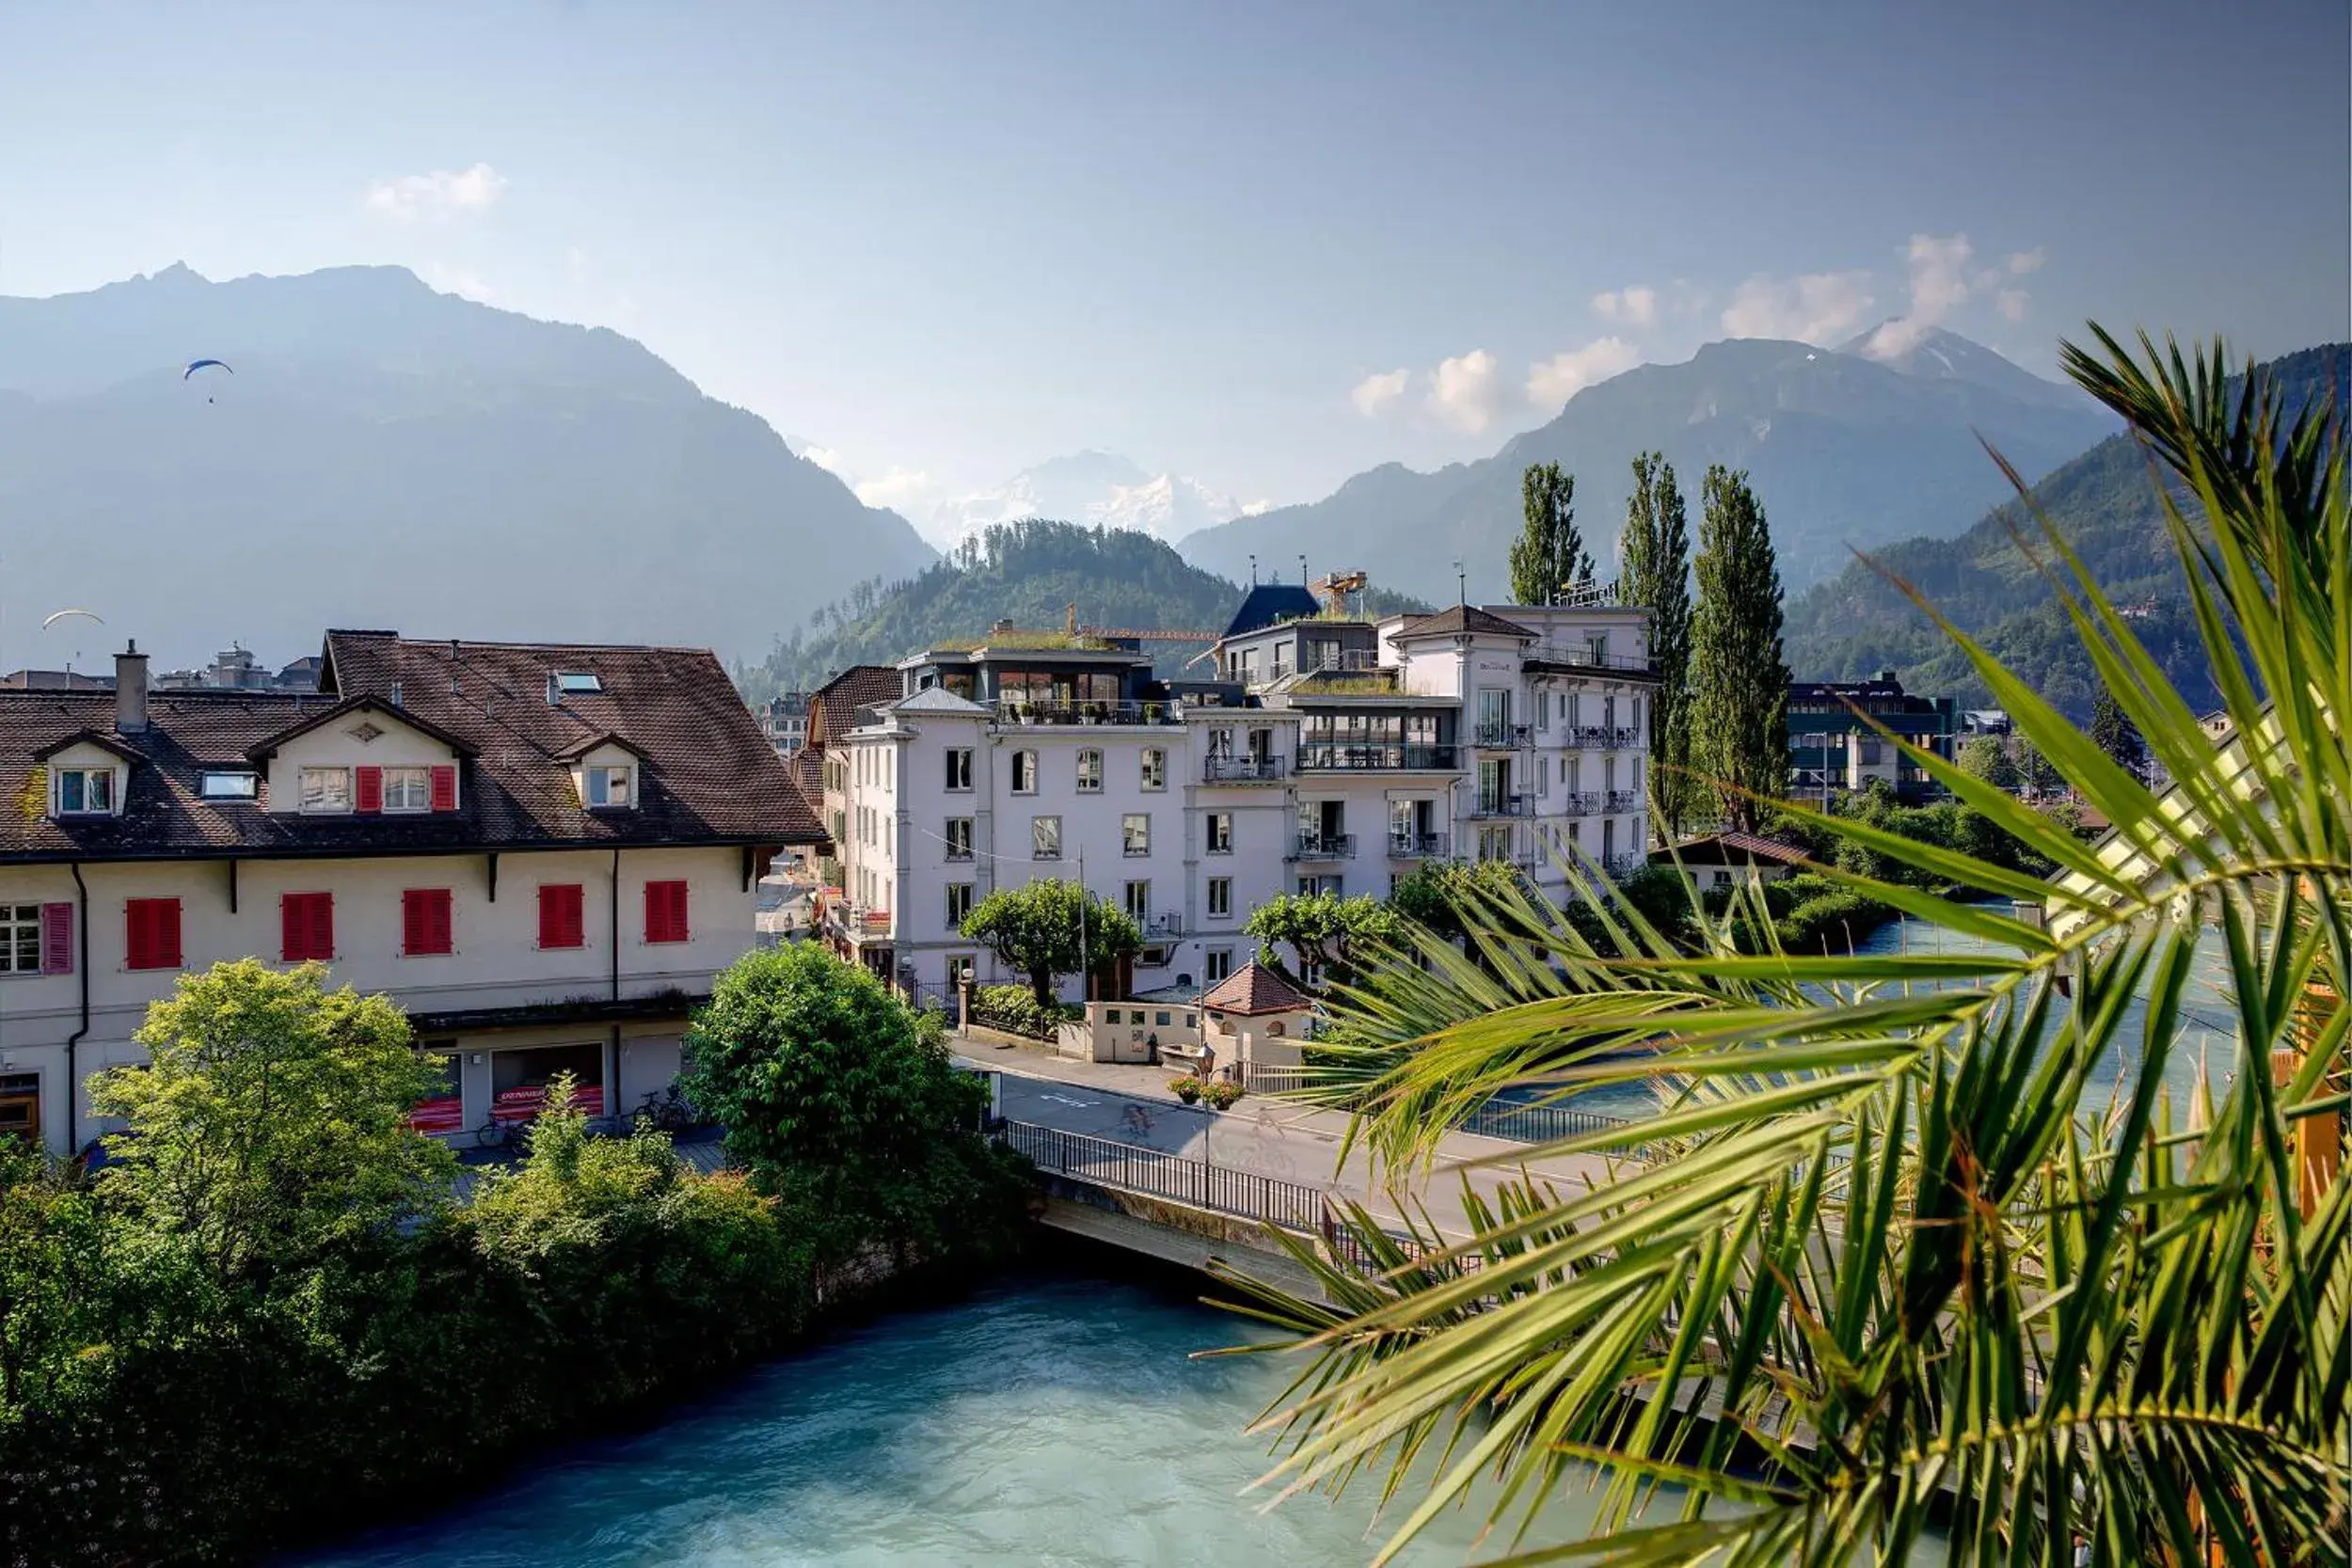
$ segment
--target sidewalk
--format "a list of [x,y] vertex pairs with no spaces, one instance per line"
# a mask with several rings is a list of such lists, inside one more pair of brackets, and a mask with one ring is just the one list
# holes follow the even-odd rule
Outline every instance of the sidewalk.
[[[1553,1158],[1533,1167],[1514,1158],[1528,1146],[1456,1132],[1440,1137],[1433,1168],[1404,1173],[1402,1181],[1376,1168],[1359,1146],[1342,1162],[1340,1148],[1351,1118],[1342,1112],[1300,1105],[1274,1096],[1249,1095],[1226,1113],[1184,1105],[1173,1095],[1170,1072],[1159,1067],[1096,1063],[1060,1057],[1044,1047],[1006,1047],[951,1037],[961,1060],[1006,1075],[1005,1112],[1010,1118],[1143,1147],[1317,1187],[1361,1203],[1386,1224],[1399,1223],[1406,1210],[1422,1211],[1447,1236],[1463,1237],[1470,1233],[1460,1188],[1464,1177],[1487,1195],[1503,1179],[1530,1175],[1568,1191],[1611,1181],[1609,1162],[1597,1157]],[[1465,1164],[1498,1160],[1510,1163],[1463,1172]]]

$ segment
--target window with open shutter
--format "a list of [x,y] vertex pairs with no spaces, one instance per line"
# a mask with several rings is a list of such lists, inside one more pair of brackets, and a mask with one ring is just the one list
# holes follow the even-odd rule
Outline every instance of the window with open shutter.
[[403,893],[403,950],[405,957],[447,955],[453,951],[453,934],[452,892],[448,889],[410,889]]
[[40,906],[40,973],[53,974],[72,973],[73,966],[73,925],[74,906],[69,903],[51,903]]
[[285,894],[281,898],[282,956],[285,961],[331,960],[334,956],[333,912],[332,894],[324,893]]
[[539,889],[539,946],[543,949],[579,948],[584,946],[583,889],[580,884],[542,884]]
[[453,766],[437,766],[431,769],[431,809],[436,812],[457,810],[457,768]]
[[361,813],[377,813],[383,809],[383,768],[375,766],[362,766],[356,768],[356,809]]
[[688,883],[683,880],[663,880],[645,883],[645,942],[682,942],[689,940],[688,909]]
[[176,969],[182,967],[181,927],[181,902],[176,898],[143,898],[126,900],[126,934],[127,966],[133,970]]

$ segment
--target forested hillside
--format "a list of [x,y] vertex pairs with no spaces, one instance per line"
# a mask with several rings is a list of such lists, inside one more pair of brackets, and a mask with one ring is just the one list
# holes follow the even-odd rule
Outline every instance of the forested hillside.
[[[2145,452],[2127,437],[2115,436],[2054,472],[2033,489],[2034,499],[2108,594],[2134,618],[2137,631],[2191,703],[2218,705],[2163,523],[2156,476]],[[2005,664],[2077,720],[2089,715],[2095,679],[2046,581],[2017,543],[2016,531],[2038,546],[2041,528],[2014,502],[1993,512],[1958,538],[1915,538],[1872,552],[1883,571],[1913,586],[1963,630],[1983,641]],[[1989,693],[1950,641],[1869,563],[1857,561],[1791,601],[1787,617],[1788,661],[1800,679],[1853,678],[1892,667],[1914,690],[1959,697],[1964,705],[1990,702]],[[2352,377],[2352,344],[2302,351],[2261,367],[2280,383],[2290,409],[2328,394],[2344,403]]]
[[[837,671],[858,663],[890,663],[943,639],[975,637],[1002,620],[1028,629],[1063,627],[1073,606],[1082,625],[1113,628],[1168,628],[1221,632],[1245,593],[1243,586],[1191,565],[1168,545],[1142,533],[1035,519],[989,527],[912,578],[890,585],[879,578],[860,583],[844,598],[821,607],[805,624],[779,640],[762,663],[738,672],[747,698],[757,703],[784,690],[812,689]],[[1208,645],[1202,641],[1146,644],[1166,675]],[[1418,600],[1374,589],[1366,608],[1374,613],[1429,609]]]

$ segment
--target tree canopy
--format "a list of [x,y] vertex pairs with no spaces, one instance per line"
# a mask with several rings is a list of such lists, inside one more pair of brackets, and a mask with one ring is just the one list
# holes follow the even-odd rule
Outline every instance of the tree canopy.
[[1690,676],[1692,610],[1688,530],[1684,503],[1673,468],[1658,452],[1637,454],[1632,463],[1634,479],[1622,542],[1621,601],[1650,610],[1649,651],[1660,679],[1649,706],[1650,790],[1656,809],[1651,827],[1662,843],[1677,840],[1690,816],[1698,784],[1691,777]]
[[1692,767],[1713,784],[1722,817],[1730,826],[1749,830],[1787,789],[1789,767],[1786,715],[1789,676],[1782,646],[1782,590],[1768,522],[1743,474],[1715,465],[1705,474],[1700,550],[1696,564],[1699,595],[1692,626],[1690,722]]
[[1522,476],[1524,525],[1521,536],[1510,546],[1507,560],[1513,601],[1532,606],[1566,603],[1576,587],[1590,583],[1596,572],[1574,518],[1575,479],[1556,463],[1531,465]]
[[1094,972],[1139,951],[1142,940],[1139,927],[1122,910],[1089,893],[1074,880],[1041,879],[1019,886],[996,888],[971,911],[960,929],[967,939],[986,943],[1001,963],[1028,978],[1041,1006],[1053,1006],[1059,975]]
[[1289,945],[1302,978],[1311,965],[1344,979],[1376,944],[1394,940],[1399,931],[1397,911],[1369,894],[1344,896],[1327,892],[1311,895],[1281,894],[1255,908],[1243,930],[1265,943]]

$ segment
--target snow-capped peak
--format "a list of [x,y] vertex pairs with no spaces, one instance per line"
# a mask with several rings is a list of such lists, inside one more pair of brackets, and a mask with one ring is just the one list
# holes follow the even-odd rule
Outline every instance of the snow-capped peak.
[[1024,471],[997,487],[941,503],[932,513],[929,532],[937,543],[949,544],[992,524],[1041,517],[1141,531],[1168,541],[1263,507],[1247,508],[1232,497],[1192,479],[1169,473],[1150,474],[1132,461],[1113,453],[1089,451],[1054,459]]

